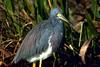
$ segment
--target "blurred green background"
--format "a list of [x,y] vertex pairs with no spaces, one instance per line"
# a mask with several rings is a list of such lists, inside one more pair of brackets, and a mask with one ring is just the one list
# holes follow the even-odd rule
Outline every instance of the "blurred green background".
[[[53,8],[58,7],[62,9],[63,13],[63,14],[68,20],[70,24],[64,23],[65,29],[65,43],[55,55],[56,60],[55,61],[57,62],[51,61],[52,66],[57,67],[57,65],[60,65],[60,67],[68,66],[71,67],[76,67],[84,65],[83,63],[86,62],[86,66],[98,66],[100,62],[97,61],[100,61],[98,58],[100,59],[100,0],[0,0],[0,53],[0,61],[2,61],[7,64],[8,63],[10,63],[14,56],[22,41],[28,32],[41,21],[46,20],[48,17],[49,19],[49,13],[51,9],[51,7]],[[81,54],[81,51],[79,50],[83,49],[82,46],[87,40],[88,40],[92,41],[88,44],[85,44],[88,48],[88,50],[86,47],[85,54],[82,56],[84,57],[88,59],[88,60],[83,61],[85,60],[78,54]],[[89,61],[92,60],[94,61]],[[74,58],[74,62],[73,60]],[[84,60],[81,60],[82,59]]]

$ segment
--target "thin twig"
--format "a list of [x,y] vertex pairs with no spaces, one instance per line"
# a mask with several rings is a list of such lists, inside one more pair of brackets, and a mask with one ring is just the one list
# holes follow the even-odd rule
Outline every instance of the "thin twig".
[[48,3],[51,10],[53,8],[51,3],[50,0],[48,0]]
[[17,49],[17,48],[20,43],[19,42],[23,39],[20,38],[16,45],[13,53],[15,53]]

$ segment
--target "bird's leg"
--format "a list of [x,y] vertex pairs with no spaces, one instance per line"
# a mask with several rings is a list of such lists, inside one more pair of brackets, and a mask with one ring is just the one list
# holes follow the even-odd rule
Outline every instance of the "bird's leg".
[[42,67],[42,59],[40,59],[39,63],[39,67]]
[[33,62],[32,67],[36,67],[36,63]]
[[56,61],[56,57],[54,51],[53,53],[54,59],[53,66],[51,67],[55,67]]

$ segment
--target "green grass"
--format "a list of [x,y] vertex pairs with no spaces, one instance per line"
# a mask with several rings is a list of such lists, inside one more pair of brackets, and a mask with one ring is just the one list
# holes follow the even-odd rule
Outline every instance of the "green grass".
[[[1,25],[0,34],[0,39],[1,37],[0,44],[1,42],[0,47],[4,48],[5,50],[11,52],[9,53],[14,54],[17,50],[17,49],[20,45],[22,41],[28,32],[36,25],[41,21],[42,21],[48,18],[49,17],[49,13],[51,8],[50,9],[50,4],[48,4],[48,0],[20,0],[22,1],[16,0],[0,0],[0,27]],[[86,56],[88,58],[90,58],[86,61],[88,63],[85,65],[89,65],[90,63],[91,62],[87,61],[91,59],[90,55],[91,54],[92,54],[94,58],[95,56],[99,55],[98,50],[100,47],[99,43],[100,31],[98,31],[97,32],[96,27],[99,27],[100,29],[100,20],[97,19],[100,19],[100,8],[97,3],[97,0],[92,0],[91,4],[92,6],[91,8],[87,9],[83,9],[85,12],[83,16],[81,17],[84,17],[86,21],[78,21],[78,23],[73,23],[73,19],[75,22],[76,20],[74,16],[74,8],[77,8],[75,7],[69,7],[69,5],[66,6],[66,0],[50,0],[51,4],[53,8],[56,7],[60,7],[62,10],[64,15],[68,20],[70,23],[70,25],[65,23],[64,22],[65,30],[65,40],[68,46],[71,45],[73,48],[73,50],[67,47],[63,46],[64,47],[60,48],[67,59],[69,56],[70,58],[74,58],[76,60],[78,60],[77,63],[72,62],[73,59],[68,59],[65,60],[62,62],[63,59],[60,53],[57,53],[56,58],[57,56],[57,60],[58,59],[56,64],[60,64],[58,63],[61,62],[61,64],[63,67],[64,65],[63,63],[67,61],[67,63],[65,65],[72,63],[72,66],[74,67],[78,67],[80,62],[82,66],[82,64],[81,60],[77,58],[81,47],[86,40],[90,39],[92,40],[89,46],[89,48],[86,53],[87,53]],[[78,27],[82,30],[78,30],[78,31],[74,28],[76,24],[79,24],[80,22],[80,26]],[[95,59],[92,59],[93,61],[92,63],[95,64],[99,64],[95,62]],[[10,60],[2,60],[6,63],[5,61],[9,61]],[[7,57],[5,55],[4,59]],[[93,50],[93,52],[90,51]],[[99,56],[98,58],[100,58]],[[71,8],[73,9],[70,9]],[[72,23],[74,24],[71,24]]]

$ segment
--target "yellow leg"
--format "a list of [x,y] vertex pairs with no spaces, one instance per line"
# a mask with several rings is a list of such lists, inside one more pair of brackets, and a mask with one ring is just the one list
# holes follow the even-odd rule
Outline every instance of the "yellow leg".
[[33,62],[32,67],[36,67],[36,63],[34,63]]
[[55,67],[56,61],[56,57],[54,51],[53,53],[54,59],[53,66],[51,67]]
[[39,63],[39,67],[42,67],[42,59],[40,59]]

